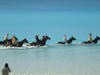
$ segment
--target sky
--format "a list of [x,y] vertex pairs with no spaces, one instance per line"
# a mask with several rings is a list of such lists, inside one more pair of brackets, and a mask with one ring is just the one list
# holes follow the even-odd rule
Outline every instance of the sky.
[[60,10],[58,9],[62,10],[66,10],[70,9],[68,10],[77,9],[89,9],[87,8],[92,9],[99,10],[100,8],[100,0],[0,0],[0,9],[19,9],[24,10],[28,9],[33,10],[31,9],[36,10]]

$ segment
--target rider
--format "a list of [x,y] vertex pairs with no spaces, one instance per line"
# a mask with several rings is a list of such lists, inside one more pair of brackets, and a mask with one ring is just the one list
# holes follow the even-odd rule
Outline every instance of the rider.
[[35,37],[37,43],[40,43],[41,39],[40,41],[39,36],[38,33]]
[[67,40],[66,35],[64,35],[64,42],[68,41]]
[[8,35],[10,34],[6,34],[4,37],[4,41],[8,40]]
[[37,33],[35,36],[36,42],[37,42],[38,37]]
[[18,40],[16,36],[12,36],[12,40],[11,38],[12,42],[12,44],[15,44],[13,45],[17,44],[17,40]]
[[88,37],[88,41],[91,42],[93,41],[91,32]]

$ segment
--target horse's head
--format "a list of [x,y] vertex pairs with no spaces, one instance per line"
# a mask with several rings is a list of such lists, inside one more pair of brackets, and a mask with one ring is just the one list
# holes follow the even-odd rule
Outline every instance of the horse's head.
[[72,36],[71,38],[72,40],[76,40],[76,38]]
[[51,38],[50,37],[46,35],[45,38],[49,40],[51,40]]
[[97,38],[95,39],[100,40],[100,37],[98,36],[95,37]]
[[43,41],[46,42],[48,40],[52,39],[51,38],[47,36],[42,36],[42,43]]
[[27,39],[25,37],[23,41],[25,43],[29,43]]

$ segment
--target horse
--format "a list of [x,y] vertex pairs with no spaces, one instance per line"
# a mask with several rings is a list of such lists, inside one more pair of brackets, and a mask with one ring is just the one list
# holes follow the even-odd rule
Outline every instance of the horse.
[[22,41],[18,42],[17,43],[15,46],[16,47],[22,47],[24,43],[28,43],[28,41],[25,37]]
[[28,45],[29,46],[40,46],[40,44],[36,42],[33,42]]
[[33,42],[28,45],[32,46],[39,46],[41,42],[41,41],[38,36],[38,35],[35,36],[36,42]]
[[67,44],[71,44],[72,42],[72,41],[76,40],[76,38],[72,36],[68,41],[67,39]]
[[6,39],[6,44],[3,46],[7,46],[6,47],[8,46],[13,47],[23,47],[21,46],[25,43],[28,43],[28,41],[25,37],[22,41],[18,42],[15,44],[12,43],[11,39],[7,40]]
[[4,46],[6,42],[4,41],[0,41],[0,45],[3,45]]
[[98,40],[100,40],[100,37],[96,36],[96,38],[94,40],[90,41],[84,41],[80,44],[97,44]]
[[68,38],[70,39],[65,42],[63,41],[61,42],[57,42],[57,44],[67,44],[65,43],[69,44],[73,43],[71,42],[77,39],[76,38],[72,36],[73,37]]
[[0,41],[0,45],[5,46],[9,45],[9,43],[10,45],[12,41],[10,40],[12,39],[8,39],[6,40]]
[[47,36],[43,36],[42,40],[41,41],[40,46],[42,46],[46,45],[46,41],[51,39],[51,38]]
[[4,46],[7,46],[5,47],[10,46],[12,45],[12,39],[8,39],[4,41],[6,42]]
[[46,45],[46,41],[52,39],[50,37],[46,36],[42,36],[42,37],[41,41],[38,37],[38,35],[36,39],[35,37],[36,41],[37,42],[33,42],[28,45],[31,46],[42,46]]

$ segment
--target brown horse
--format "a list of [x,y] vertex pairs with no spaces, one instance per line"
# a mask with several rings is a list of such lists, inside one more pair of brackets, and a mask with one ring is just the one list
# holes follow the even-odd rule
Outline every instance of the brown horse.
[[6,43],[5,41],[0,41],[0,45],[4,46]]
[[11,39],[7,40],[6,39],[6,43],[5,46],[16,47],[23,47],[21,46],[25,43],[28,43],[28,41],[25,37],[22,41],[15,43],[17,44],[12,44],[12,43]]
[[46,36],[42,36],[42,37],[41,41],[38,37],[38,36],[34,39],[36,39],[36,42],[33,42],[28,45],[31,46],[42,46],[46,45],[46,41],[52,39],[50,37]]
[[22,47],[24,43],[28,43],[28,41],[25,37],[22,41],[18,42],[17,43],[17,47]]
[[11,39],[6,39],[8,40],[0,41],[0,45],[3,46],[7,46],[12,43]]

